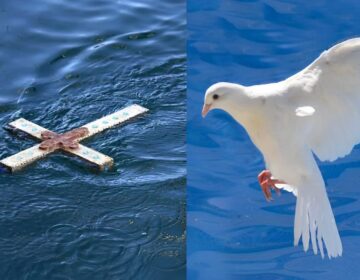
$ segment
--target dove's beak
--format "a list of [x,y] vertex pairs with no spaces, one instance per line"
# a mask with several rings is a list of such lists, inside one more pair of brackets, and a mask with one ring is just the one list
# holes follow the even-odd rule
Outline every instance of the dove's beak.
[[210,110],[211,108],[211,104],[204,104],[203,106],[202,113],[202,117],[205,118],[207,114]]

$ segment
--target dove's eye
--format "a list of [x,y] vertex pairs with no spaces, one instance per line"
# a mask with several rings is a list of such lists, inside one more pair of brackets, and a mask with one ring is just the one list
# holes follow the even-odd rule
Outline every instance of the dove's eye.
[[215,94],[213,96],[214,101],[215,99],[216,101],[219,97],[219,95]]

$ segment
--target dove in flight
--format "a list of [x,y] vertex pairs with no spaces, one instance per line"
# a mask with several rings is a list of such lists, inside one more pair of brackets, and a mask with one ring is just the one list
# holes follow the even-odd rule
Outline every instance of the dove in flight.
[[320,170],[315,160],[313,153],[322,161],[332,161],[349,154],[355,145],[360,142],[360,38],[355,38],[340,43],[325,51],[307,67],[294,75],[280,82],[246,87],[238,84],[221,82],[213,85],[206,91],[202,113],[204,118],[211,109],[220,109],[225,111],[244,127],[252,141],[262,154],[267,168],[259,174],[258,179],[266,199],[271,200],[271,189],[278,191],[283,189],[291,192],[297,197],[294,226],[294,245],[298,245],[301,236],[305,252],[309,247],[310,240],[315,254],[319,251],[324,258],[324,246],[329,258],[341,256],[343,251],[342,244]]

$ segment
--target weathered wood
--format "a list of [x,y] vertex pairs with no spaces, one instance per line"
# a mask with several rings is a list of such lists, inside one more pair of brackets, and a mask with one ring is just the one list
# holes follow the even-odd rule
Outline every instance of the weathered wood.
[[[13,172],[20,170],[26,166],[58,150],[64,151],[70,154],[75,155],[86,161],[96,165],[101,169],[112,166],[114,162],[112,158],[78,143],[76,148],[64,146],[56,145],[50,149],[43,148],[49,146],[45,145],[41,146],[41,143],[30,148],[8,157],[0,161],[0,164],[8,168]],[[149,110],[138,105],[132,105],[121,110],[80,127],[86,129],[87,133],[77,134],[75,140],[76,144],[80,141],[124,122],[148,111]],[[10,123],[8,127],[24,132],[37,139],[43,141],[45,136],[55,135],[55,133],[25,119],[21,118]]]

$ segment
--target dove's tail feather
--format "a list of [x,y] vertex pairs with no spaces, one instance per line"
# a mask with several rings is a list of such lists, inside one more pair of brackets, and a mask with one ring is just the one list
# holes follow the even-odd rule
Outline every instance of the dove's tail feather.
[[307,251],[309,247],[309,241],[311,240],[313,250],[316,255],[318,253],[318,247],[322,257],[324,257],[324,251],[323,244],[325,245],[327,252],[329,258],[341,256],[342,254],[342,245],[329,200],[326,193],[325,187],[320,185],[315,186],[305,186],[311,188],[311,192],[308,190],[298,190],[295,218],[294,235],[294,245],[297,246],[301,236],[302,236],[302,242],[304,247],[304,251]]

